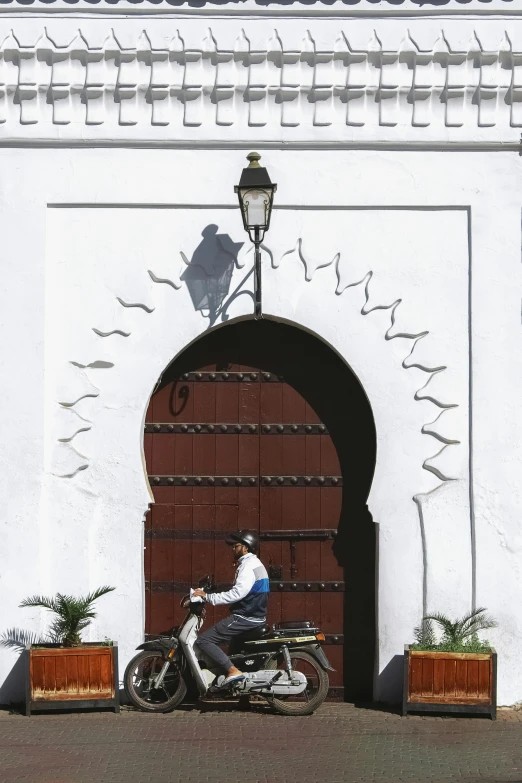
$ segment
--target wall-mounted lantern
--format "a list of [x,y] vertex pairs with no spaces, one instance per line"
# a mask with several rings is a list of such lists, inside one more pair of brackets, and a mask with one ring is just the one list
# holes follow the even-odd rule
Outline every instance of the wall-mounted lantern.
[[243,170],[239,184],[234,189],[238,196],[244,227],[255,247],[254,282],[255,319],[262,318],[261,254],[260,246],[264,238],[265,233],[269,229],[274,195],[278,185],[272,183],[268,174],[267,169],[259,165],[260,155],[253,151],[246,156],[250,162],[248,167]]

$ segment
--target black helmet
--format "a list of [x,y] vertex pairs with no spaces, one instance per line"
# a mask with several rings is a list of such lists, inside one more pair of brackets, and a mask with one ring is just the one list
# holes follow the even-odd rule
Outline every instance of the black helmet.
[[242,543],[248,547],[250,553],[257,554],[259,547],[259,536],[257,532],[253,530],[241,530],[232,533],[226,540],[226,543],[230,545],[238,543]]

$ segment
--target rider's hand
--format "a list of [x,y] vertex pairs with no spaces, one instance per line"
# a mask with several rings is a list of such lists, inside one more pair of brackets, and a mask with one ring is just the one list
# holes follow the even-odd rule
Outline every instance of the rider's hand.
[[192,597],[200,597],[204,599],[205,601],[206,597],[206,593],[202,590],[198,588],[199,589],[195,589],[192,594]]

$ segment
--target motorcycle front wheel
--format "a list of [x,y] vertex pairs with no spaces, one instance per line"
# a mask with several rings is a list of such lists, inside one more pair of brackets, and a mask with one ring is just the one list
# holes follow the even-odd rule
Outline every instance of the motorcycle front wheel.
[[[279,714],[299,716],[312,714],[322,703],[328,694],[329,680],[327,673],[313,656],[303,651],[290,651],[290,656],[293,669],[305,675],[307,682],[306,688],[302,693],[288,696],[269,697],[268,701]],[[276,669],[287,670],[284,657],[281,652],[265,663],[265,669]]]
[[124,687],[127,695],[132,704],[140,710],[159,713],[169,712],[181,703],[187,692],[186,684],[178,666],[175,662],[171,662],[160,688],[154,688],[154,681],[160,672],[165,662],[163,654],[158,651],[143,651],[134,657],[127,666],[124,677]]

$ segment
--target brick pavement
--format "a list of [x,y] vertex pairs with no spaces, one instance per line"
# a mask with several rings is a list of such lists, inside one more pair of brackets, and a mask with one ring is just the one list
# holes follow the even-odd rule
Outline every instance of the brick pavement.
[[445,718],[429,716],[400,717],[397,713],[372,707],[359,708],[346,704],[325,704],[313,717],[289,718],[271,714],[266,708],[256,706],[249,712],[239,711],[235,705],[209,703],[164,715],[148,715],[125,708],[120,715],[105,713],[37,714],[29,718],[16,714],[0,713],[0,783],[225,783],[310,783],[323,780],[329,783],[454,783],[522,783],[522,712],[500,711],[496,723],[486,718]]

